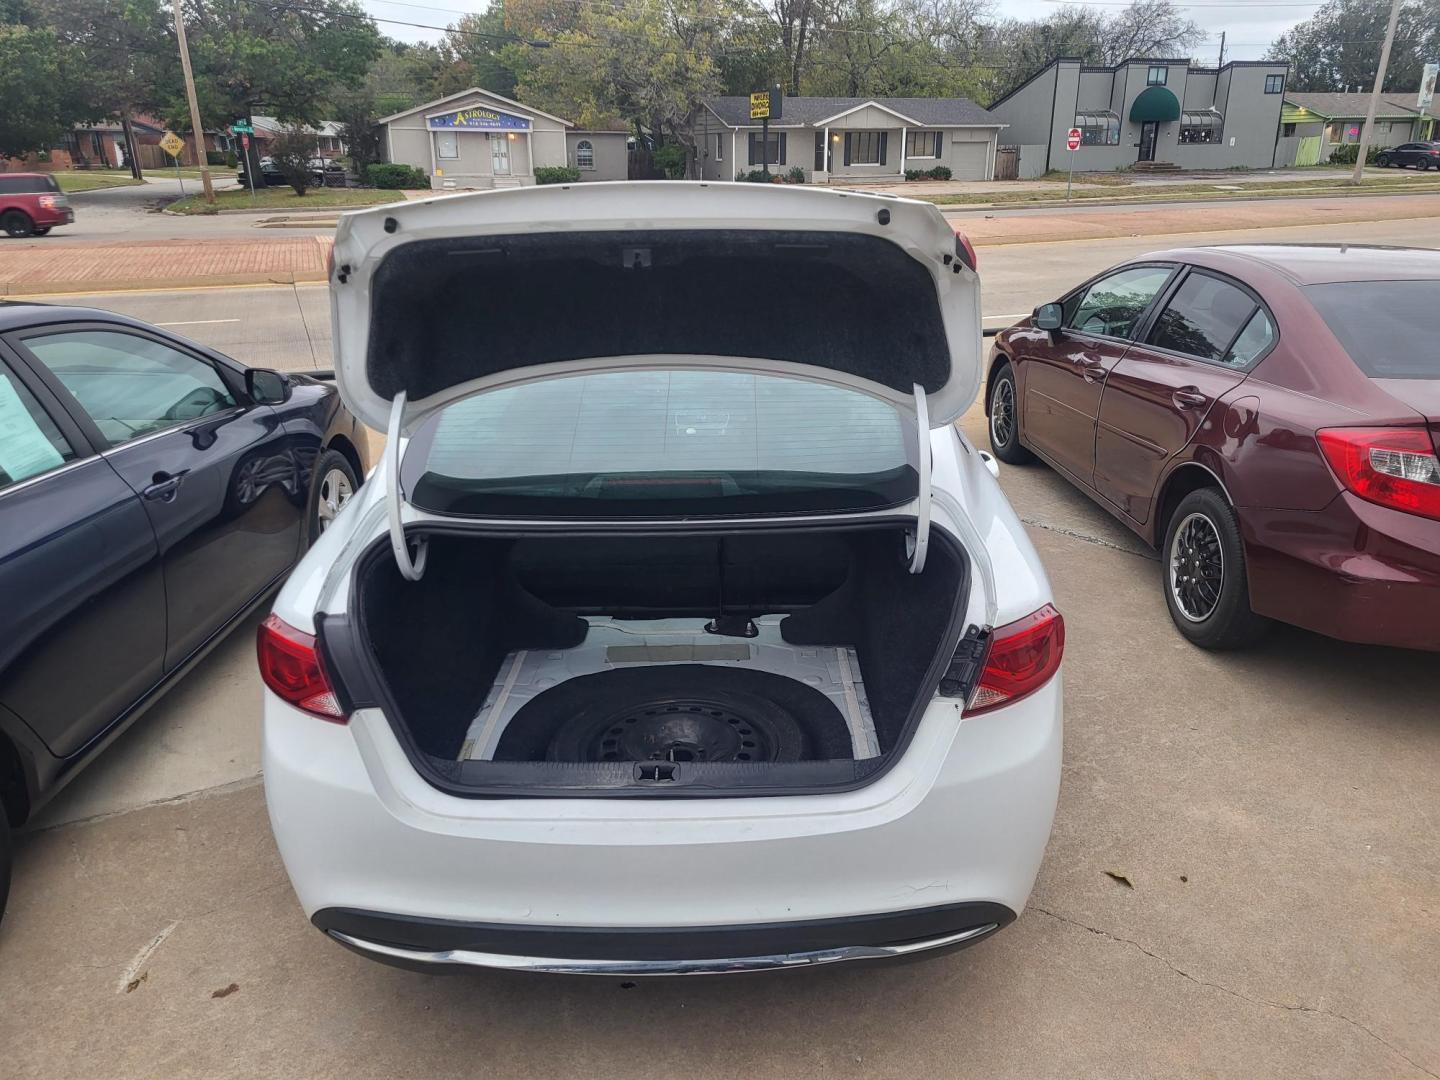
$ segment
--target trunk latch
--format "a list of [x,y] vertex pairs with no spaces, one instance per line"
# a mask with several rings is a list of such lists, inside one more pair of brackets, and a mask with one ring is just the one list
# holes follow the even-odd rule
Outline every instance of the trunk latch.
[[967,698],[983,665],[990,641],[990,632],[972,624],[958,644],[945,673],[939,682],[938,693],[944,697]]
[[666,783],[673,783],[679,780],[680,767],[678,763],[662,761],[636,762],[634,769],[635,781]]

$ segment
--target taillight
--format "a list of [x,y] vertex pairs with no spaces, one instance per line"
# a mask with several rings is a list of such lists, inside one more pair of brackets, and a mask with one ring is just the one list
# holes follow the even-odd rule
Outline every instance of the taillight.
[[272,613],[260,625],[257,636],[257,656],[262,679],[268,688],[288,703],[314,716],[337,723],[344,723],[348,720],[327,677],[315,646],[315,638],[289,625]]
[[1317,431],[1317,440],[1331,468],[1344,486],[1361,498],[1384,506],[1440,520],[1440,461],[1428,430],[1418,427],[1391,428],[1334,428]]
[[1064,648],[1064,621],[1059,612],[1048,604],[1029,615],[994,630],[981,674],[965,714],[972,715],[1015,702],[1040,688],[1059,670]]
[[978,259],[973,244],[963,232],[956,231],[956,256],[973,271],[978,270]]
[[41,207],[47,209],[53,209],[59,206],[64,205],[65,201],[62,196],[48,195],[41,195],[38,201]]

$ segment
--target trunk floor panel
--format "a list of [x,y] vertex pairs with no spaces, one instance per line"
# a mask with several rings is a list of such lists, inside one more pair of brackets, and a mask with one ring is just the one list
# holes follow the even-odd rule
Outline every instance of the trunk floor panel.
[[879,757],[879,743],[853,647],[793,645],[784,641],[779,630],[783,615],[756,618],[758,636],[744,640],[705,633],[705,619],[623,620],[587,617],[588,631],[582,644],[567,650],[522,650],[507,655],[482,707],[469,727],[458,760],[492,760],[507,726],[527,703],[566,680],[618,669],[673,664],[698,664],[766,672],[797,681],[825,694],[845,720],[855,760]]

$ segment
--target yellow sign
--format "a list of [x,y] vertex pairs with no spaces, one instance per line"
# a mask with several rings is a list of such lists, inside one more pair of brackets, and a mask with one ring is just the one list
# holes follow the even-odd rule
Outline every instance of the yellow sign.
[[754,92],[750,94],[750,119],[761,119],[770,117],[770,92]]
[[167,131],[158,144],[169,155],[177,158],[184,147],[184,141],[172,131]]

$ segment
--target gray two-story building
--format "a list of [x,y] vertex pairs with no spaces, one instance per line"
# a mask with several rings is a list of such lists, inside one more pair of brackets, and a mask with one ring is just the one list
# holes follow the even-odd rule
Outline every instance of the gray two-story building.
[[1005,123],[1004,142],[1018,146],[1022,178],[1073,167],[1066,137],[1072,125],[1081,131],[1081,144],[1072,157],[1075,170],[1095,171],[1137,168],[1200,170],[1236,168],[1271,168],[1274,164],[1288,69],[1284,62],[1235,61],[1218,68],[1194,67],[1188,59],[1134,58],[1110,67],[1087,66],[1079,59],[1059,59],[1036,72],[988,108]]

